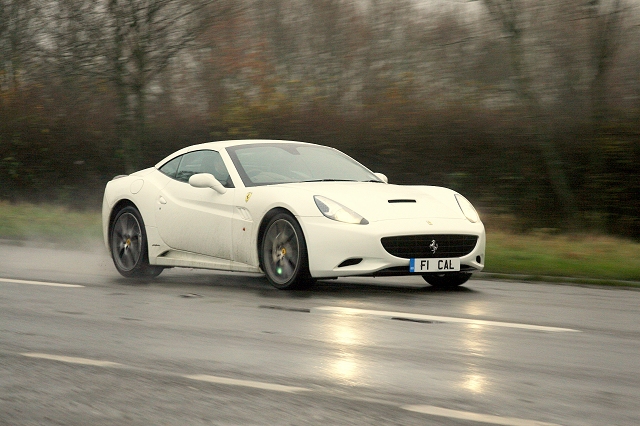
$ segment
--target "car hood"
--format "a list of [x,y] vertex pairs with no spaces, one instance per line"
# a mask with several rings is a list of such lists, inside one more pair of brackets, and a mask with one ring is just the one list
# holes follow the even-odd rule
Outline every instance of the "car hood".
[[455,192],[446,188],[431,186],[405,186],[368,182],[311,182],[309,183],[285,184],[283,186],[317,195],[326,197],[343,205],[363,216],[369,221],[377,221],[393,219],[432,218],[456,218],[465,219],[454,197]]

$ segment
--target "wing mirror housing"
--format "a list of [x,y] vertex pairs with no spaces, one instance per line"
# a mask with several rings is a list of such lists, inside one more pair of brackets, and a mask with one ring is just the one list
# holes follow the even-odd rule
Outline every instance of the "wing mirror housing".
[[375,173],[373,174],[385,183],[388,183],[388,180],[387,176],[381,173]]
[[224,194],[227,190],[212,174],[206,173],[193,174],[189,179],[189,184],[194,187],[199,188],[210,188],[214,190],[220,194]]

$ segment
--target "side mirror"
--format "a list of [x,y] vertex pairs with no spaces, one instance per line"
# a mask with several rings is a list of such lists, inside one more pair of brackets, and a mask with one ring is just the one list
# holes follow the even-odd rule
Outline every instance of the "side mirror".
[[199,188],[210,188],[214,190],[220,194],[224,194],[227,190],[212,174],[206,173],[193,174],[189,179],[189,184],[194,187]]
[[375,173],[373,174],[385,183],[388,183],[388,180],[387,176],[381,173]]

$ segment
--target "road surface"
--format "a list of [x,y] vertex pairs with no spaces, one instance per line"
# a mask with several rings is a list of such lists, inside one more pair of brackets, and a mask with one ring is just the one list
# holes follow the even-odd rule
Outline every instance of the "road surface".
[[67,248],[0,245],[0,424],[5,425],[413,425],[640,425],[640,291],[628,289],[474,280],[454,291],[439,291],[426,287],[420,277],[344,279],[320,282],[309,291],[276,291],[261,276],[185,269],[166,270],[156,280],[133,282],[118,276],[105,249],[94,247]]

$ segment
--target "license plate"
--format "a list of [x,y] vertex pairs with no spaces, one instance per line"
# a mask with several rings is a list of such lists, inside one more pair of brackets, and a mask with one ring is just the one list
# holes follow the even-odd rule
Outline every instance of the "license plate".
[[410,261],[410,272],[414,273],[435,272],[447,272],[460,271],[460,258],[443,258],[439,259],[435,258],[424,259],[416,258],[412,258]]

